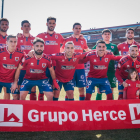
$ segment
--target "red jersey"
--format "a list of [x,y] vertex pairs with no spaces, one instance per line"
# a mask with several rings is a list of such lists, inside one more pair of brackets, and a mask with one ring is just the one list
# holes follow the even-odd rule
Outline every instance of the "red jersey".
[[7,47],[0,49],[0,82],[9,83],[10,83],[14,82],[14,78],[16,70],[24,55],[23,51],[21,51],[21,50],[17,48],[14,52],[10,53],[7,49]]
[[88,77],[95,78],[107,78],[107,73],[108,67],[110,60],[114,60],[118,61],[122,56],[114,56],[112,52],[107,52],[107,54],[102,57],[100,57],[98,56],[96,51],[91,51],[93,52],[89,52],[86,56],[86,60],[85,58],[84,62],[85,60],[90,62],[90,70],[88,74]]
[[65,53],[56,53],[58,54],[54,54],[50,56],[52,60],[56,60],[56,69],[55,67],[56,79],[57,79],[61,82],[65,83],[68,82],[73,79],[73,78],[75,71],[77,64],[78,66],[79,59],[80,59],[84,58],[86,54],[84,52],[83,54],[79,53],[74,53],[72,57],[73,58],[67,58],[65,55]]
[[119,60],[121,61],[118,62],[118,66],[115,73],[116,77],[118,80],[118,81],[122,83],[124,80],[122,79],[127,79],[128,77],[128,71],[130,68],[134,68],[137,69],[138,73],[139,72],[140,64],[140,56],[138,56],[136,61],[133,61],[131,57],[128,55],[126,56],[125,56]]
[[32,58],[28,56],[24,56],[26,57],[22,59],[22,63],[21,65],[26,68],[26,73],[24,78],[26,79],[33,80],[39,80],[48,78],[46,76],[46,70],[47,66],[48,68],[52,67],[52,62],[50,58],[45,54],[43,54],[41,58],[37,59],[39,58],[35,58],[37,57],[35,56]]
[[23,34],[21,38],[20,36],[18,39],[17,46],[17,48],[19,48],[27,54],[28,54],[28,53],[31,49],[32,51],[33,41],[35,37],[34,38],[31,34],[29,37],[25,37]]
[[6,36],[2,36],[0,33],[0,48],[3,48],[7,46],[6,44],[7,38],[7,34]]
[[[73,41],[76,54],[77,53],[80,53],[78,52],[83,53],[84,48],[85,49],[88,49],[88,47],[85,39],[79,39],[72,37],[74,36],[69,36],[71,37],[66,38],[64,43],[63,44],[62,48],[64,49],[66,42],[71,41]],[[84,64],[77,64],[79,65],[75,68],[78,69],[84,69]]]
[[140,84],[140,81],[139,80],[133,81],[127,79],[125,82],[128,84],[128,87],[126,87],[125,86],[124,91],[126,91],[126,99],[137,99],[138,96],[136,96],[136,93],[138,89],[139,91],[138,84]]
[[123,56],[128,54],[129,48],[131,45],[137,45],[139,49],[140,52],[140,43],[134,41],[132,44],[128,44],[126,40],[125,42],[121,43],[117,46],[119,51],[122,56],[123,54]]

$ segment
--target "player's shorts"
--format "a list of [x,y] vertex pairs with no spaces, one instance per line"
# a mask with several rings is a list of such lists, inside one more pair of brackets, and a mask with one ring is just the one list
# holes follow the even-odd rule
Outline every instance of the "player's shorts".
[[[65,83],[61,82],[60,81],[56,79],[57,82],[60,88],[61,91],[62,85],[63,85],[65,91],[73,90],[74,92],[74,80],[73,79],[68,82]],[[56,88],[53,90],[58,90]]]
[[[6,91],[7,93],[11,93],[11,90],[10,89],[12,85],[12,83],[8,83],[0,82],[0,92],[1,92],[3,87],[6,87]],[[20,93],[18,89],[16,89],[14,93],[11,94],[19,94]]]
[[86,87],[86,81],[85,70],[83,69],[76,69],[75,71],[74,78],[73,78],[75,82],[75,86],[81,88],[82,87]]
[[[50,72],[48,68],[46,68],[46,75],[48,78],[50,83],[52,84],[53,82]],[[55,71],[55,66],[53,66],[53,67]]]
[[48,92],[52,92],[53,90],[52,91],[52,86],[49,82],[49,79],[36,80],[32,80],[24,79],[24,80],[21,85],[20,90],[21,91],[29,91],[33,88],[31,87],[38,86],[40,93],[44,92],[42,91]]
[[110,82],[111,88],[115,88],[116,86],[116,80],[115,73],[110,73],[108,72],[107,74],[109,82]]
[[89,76],[87,80],[86,93],[88,93],[92,94],[92,92],[95,92],[95,86],[97,86],[98,84],[100,92],[103,93],[109,94],[112,93],[111,87],[109,82],[108,79],[109,78],[99,78],[101,79],[95,78],[91,78]]
[[19,78],[18,85],[21,85],[24,79],[25,73],[26,75],[26,70],[21,70],[20,73]]
[[[124,88],[123,84],[121,84],[118,80],[118,90],[123,90]],[[123,79],[124,82],[126,79]]]

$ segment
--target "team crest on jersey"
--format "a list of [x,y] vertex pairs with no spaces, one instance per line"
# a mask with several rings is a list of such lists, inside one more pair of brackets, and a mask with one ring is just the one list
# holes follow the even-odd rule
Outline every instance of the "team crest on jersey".
[[23,43],[23,40],[20,40],[21,43]]
[[82,42],[81,40],[81,44],[84,44],[83,40]]
[[108,58],[105,58],[105,62],[108,62]]
[[46,67],[46,63],[42,63],[42,67],[45,68]]
[[3,60],[6,60],[6,57],[3,57]]
[[55,35],[55,38],[58,39],[58,35]]
[[74,63],[77,59],[78,58],[73,58]]
[[114,49],[114,46],[111,46],[112,49]]
[[95,58],[94,61],[95,62],[97,62]]
[[44,37],[47,38],[47,35]]
[[139,68],[139,65],[136,65],[136,68]]
[[19,59],[19,57],[15,57],[15,61],[18,61]]
[[122,48],[125,49],[125,47]]
[[31,66],[34,66],[34,63],[31,63]]

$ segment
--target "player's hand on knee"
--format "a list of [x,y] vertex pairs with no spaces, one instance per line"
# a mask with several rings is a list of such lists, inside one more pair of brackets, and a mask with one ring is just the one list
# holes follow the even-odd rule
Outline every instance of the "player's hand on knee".
[[60,90],[60,88],[57,82],[56,83],[56,79],[53,79],[53,86],[58,90]]
[[30,50],[32,51],[29,51],[28,56],[32,58],[34,57],[34,50]]
[[17,88],[18,90],[18,86],[17,83],[13,83],[13,84],[10,89],[11,89],[11,93],[14,93]]

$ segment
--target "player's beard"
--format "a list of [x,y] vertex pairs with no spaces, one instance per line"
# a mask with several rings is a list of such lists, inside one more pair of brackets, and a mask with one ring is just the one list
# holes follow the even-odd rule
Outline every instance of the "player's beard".
[[54,31],[54,28],[52,28],[48,27],[49,32],[50,31]]
[[35,52],[35,54],[40,55],[44,52],[42,51],[39,52],[34,50]]
[[7,29],[4,30],[0,28],[0,31],[3,32],[7,32]]
[[133,37],[131,38],[128,37],[127,39],[129,40],[133,40],[134,38]]
[[137,58],[137,56],[131,56],[131,58]]

